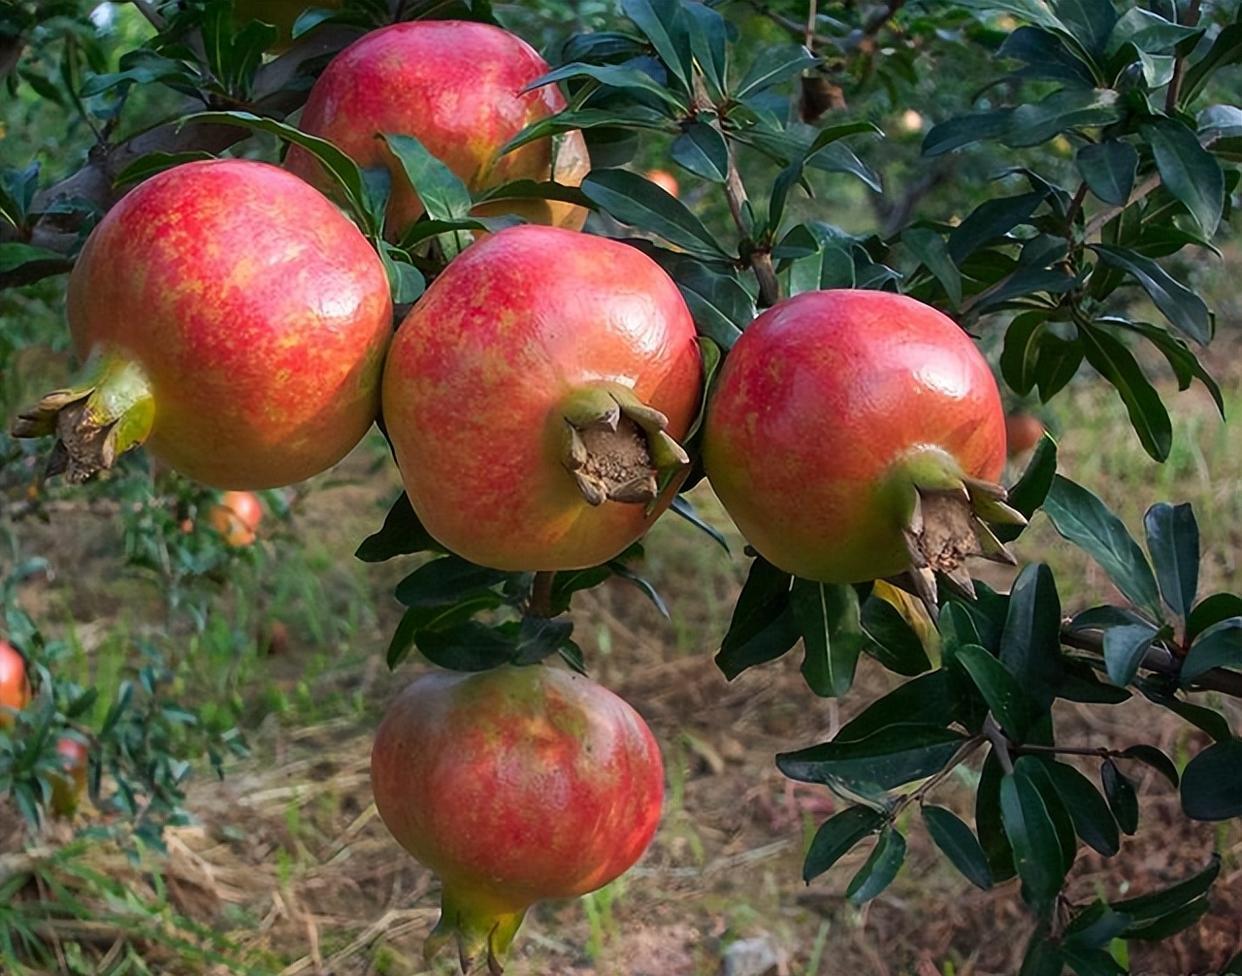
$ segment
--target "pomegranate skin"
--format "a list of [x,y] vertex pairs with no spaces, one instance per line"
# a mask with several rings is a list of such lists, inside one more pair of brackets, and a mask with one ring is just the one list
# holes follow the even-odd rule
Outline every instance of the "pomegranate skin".
[[243,548],[255,542],[258,527],[262,520],[263,510],[258,496],[251,492],[231,491],[223,494],[219,502],[210,509],[208,515],[209,524],[223,537],[226,545],[235,548]]
[[704,464],[712,486],[748,541],[772,564],[798,576],[833,583],[856,582],[899,574],[910,562],[902,533],[915,504],[915,484],[934,472],[933,480],[973,478],[995,483],[1002,473],[1006,457],[1004,417],[995,378],[971,339],[951,320],[933,308],[904,296],[864,289],[803,293],[764,312],[748,327],[725,360],[705,421]]
[[18,711],[24,709],[29,702],[31,695],[27,674],[25,661],[21,654],[6,641],[0,640],[0,729],[10,728],[15,721],[9,710]]
[[499,931],[501,939],[490,948],[502,954],[527,907],[539,899],[575,897],[601,887],[631,867],[645,851],[659,823],[663,797],[663,768],[658,747],[644,720],[621,698],[585,677],[549,666],[503,667],[473,674],[436,671],[421,675],[393,701],[377,731],[371,759],[372,786],[379,814],[398,843],[442,879],[444,910],[440,931],[456,932],[467,944]]
[[611,240],[559,229],[527,225],[502,230],[471,246],[437,279],[399,327],[384,370],[383,413],[408,495],[428,531],[447,548],[474,562],[502,570],[550,570],[582,568],[606,562],[640,537],[672,499],[668,490],[655,507],[611,501],[589,506],[562,462],[566,404],[575,393],[601,383],[624,388],[668,418],[667,434],[680,441],[694,417],[700,398],[702,366],[693,321],[675,284],[653,261],[635,249]]
[[[554,177],[563,184],[577,186],[591,168],[581,131],[562,136],[554,161],[552,139],[540,139],[499,157],[498,151],[530,123],[563,110],[567,103],[554,84],[523,93],[522,89],[552,69],[522,38],[487,23],[429,20],[394,24],[366,34],[332,60],[312,88],[299,124],[302,131],[330,140],[363,166],[387,166],[393,181],[388,213],[390,231],[397,236],[424,212],[401,167],[377,133],[413,135],[475,192],[520,179],[543,181]],[[479,215],[517,213],[534,222],[580,229],[587,210],[570,204],[533,200],[487,203],[474,210]],[[286,162],[289,169],[328,192],[333,190],[323,170],[308,152],[293,146]]]
[[246,489],[287,485],[317,474],[335,463],[357,444],[377,415],[381,362],[391,333],[391,301],[384,267],[361,233],[322,195],[281,168],[247,160],[213,160],[185,164],[154,176],[124,197],[91,234],[69,280],[68,317],[76,349],[84,360],[103,349],[140,365],[154,401],[154,420],[148,443],[152,453],[185,475],[214,487]]

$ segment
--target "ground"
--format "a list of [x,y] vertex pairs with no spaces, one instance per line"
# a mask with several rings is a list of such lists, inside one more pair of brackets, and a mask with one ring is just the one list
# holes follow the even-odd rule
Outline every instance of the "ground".
[[[268,526],[262,552],[220,588],[204,633],[184,635],[203,687],[242,697],[252,755],[230,765],[221,783],[200,770],[189,793],[195,824],[170,830],[167,854],[135,866],[110,847],[77,840],[62,854],[61,891],[27,889],[19,897],[46,901],[51,915],[41,934],[60,946],[61,973],[114,973],[132,955],[157,973],[362,974],[448,973],[421,962],[421,944],[436,915],[436,880],[397,848],[375,815],[368,789],[369,738],[386,701],[424,665],[412,660],[390,675],[382,655],[399,610],[389,593],[407,564],[363,565],[351,557],[358,540],[377,526],[398,488],[380,442],[371,441],[295,500],[289,520]],[[995,976],[1016,973],[1029,922],[1014,882],[980,893],[944,864],[912,811],[906,814],[911,854],[895,885],[863,911],[848,906],[843,891],[865,848],[809,887],[800,882],[801,852],[815,826],[836,808],[829,792],[786,782],[771,762],[774,752],[820,741],[894,679],[865,660],[856,689],[839,705],[813,697],[797,673],[798,653],[727,683],[711,662],[745,566],[737,536],[704,487],[694,501],[734,542],[731,558],[678,519],[664,518],[653,533],[644,568],[672,608],[666,621],[634,587],[615,581],[578,598],[572,614],[594,676],[627,698],[650,721],[665,754],[669,788],[662,830],[641,864],[607,889],[579,901],[538,906],[526,922],[508,971],[515,976],[657,976],[864,973],[879,976]],[[1101,493],[1137,529],[1143,503],[1192,500],[1210,546],[1201,593],[1237,586],[1242,429],[1223,425],[1200,392],[1174,393],[1175,453],[1163,467],[1146,460],[1111,393],[1086,381],[1071,389],[1045,417],[1061,439],[1062,470]],[[1130,947],[1133,971],[1168,975],[1212,972],[1242,946],[1242,829],[1186,823],[1170,786],[1150,772],[1141,782],[1142,824],[1113,862],[1082,858],[1071,883],[1074,898],[1148,890],[1191,874],[1218,848],[1225,858],[1212,913],[1197,927],[1168,944]],[[122,570],[116,521],[88,511],[67,511],[47,526],[28,519],[13,527],[25,551],[50,553],[57,571],[26,586],[22,602],[53,631],[73,637],[84,674],[106,677],[142,635],[166,633],[167,608],[150,580]],[[1185,760],[1204,744],[1200,735],[1144,702],[1104,710],[1063,707],[1063,742],[1155,743]],[[1021,558],[1054,564],[1068,611],[1109,592],[1103,573],[1060,542],[1042,516],[1016,547]],[[1222,352],[1228,399],[1242,402],[1242,379]],[[937,801],[967,813],[953,777],[937,790]],[[24,843],[51,847],[66,841],[80,821]],[[12,827],[0,830],[0,851],[21,846]],[[288,642],[271,640],[271,620],[288,626]]]

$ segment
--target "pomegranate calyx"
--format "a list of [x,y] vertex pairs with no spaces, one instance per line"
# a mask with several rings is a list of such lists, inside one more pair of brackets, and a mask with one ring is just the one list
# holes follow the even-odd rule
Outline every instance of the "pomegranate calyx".
[[483,965],[490,976],[502,976],[504,958],[524,918],[525,907],[514,911],[481,909],[446,885],[441,895],[441,916],[424,943],[424,960],[429,964],[449,942],[455,943],[461,972],[467,974],[478,972]]
[[1016,559],[990,529],[988,524],[1026,524],[1025,517],[1005,503],[1006,493],[1002,486],[962,476],[954,487],[945,487],[943,481],[932,486],[916,485],[915,503],[903,533],[910,560],[909,579],[914,591],[932,611],[937,603],[936,574],[940,573],[961,592],[974,599],[975,589],[965,561],[972,556],[1010,565],[1016,565]]
[[562,414],[564,425],[562,464],[574,478],[583,497],[591,506],[598,506],[607,501],[652,505],[690,462],[687,453],[666,431],[668,419],[663,413],[643,403],[628,388],[615,384],[603,384],[576,391],[564,404]]
[[57,441],[48,459],[45,476],[64,474],[68,482],[79,483],[112,466],[120,455],[146,441],[153,426],[155,406],[149,381],[140,366],[117,352],[97,350],[89,359],[74,385],[51,392],[18,416],[12,427],[12,434],[17,437],[37,437],[56,435]]

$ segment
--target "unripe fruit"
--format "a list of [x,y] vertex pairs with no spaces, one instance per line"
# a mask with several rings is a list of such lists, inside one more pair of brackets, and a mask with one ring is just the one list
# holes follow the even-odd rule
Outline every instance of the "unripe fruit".
[[75,347],[86,366],[78,384],[50,394],[17,422],[15,433],[26,436],[58,435],[53,468],[78,481],[110,465],[118,454],[146,440],[156,458],[195,480],[220,488],[276,487],[302,480],[329,468],[358,443],[376,416],[381,363],[391,332],[391,303],[385,268],[362,234],[322,195],[281,168],[246,160],[223,159],[190,163],[164,171],[136,187],[108,213],[89,237],[69,281],[68,316]]
[[623,873],[642,855],[658,826],[663,796],[663,770],[658,747],[643,719],[623,699],[581,675],[541,665],[519,668],[508,666],[472,674],[437,671],[420,676],[392,703],[376,734],[371,761],[372,786],[379,814],[399,844],[441,877],[442,916],[426,948],[429,957],[448,940],[457,940],[464,972],[485,957],[494,973],[529,906],[540,899],[574,897],[599,888]]
[[646,172],[645,176],[648,180],[656,185],[675,198],[679,197],[679,184],[676,178],[669,171],[662,169],[651,169]]
[[[563,110],[567,103],[554,84],[523,93],[525,87],[550,71],[548,64],[525,41],[491,24],[429,20],[399,23],[369,33],[338,54],[314,84],[298,126],[304,131],[331,141],[364,167],[385,166],[390,171],[392,190],[388,206],[389,233],[396,238],[423,213],[423,207],[402,168],[378,134],[412,135],[475,192],[522,178],[578,186],[591,168],[585,142],[580,131],[534,141],[502,156],[498,152],[528,124]],[[475,207],[476,216],[517,213],[529,221],[579,229],[587,218],[584,207],[543,200],[503,200]],[[288,155],[288,168],[329,192],[332,188],[318,162],[295,145]]]
[[25,659],[12,645],[0,639],[0,729],[11,728],[15,721],[12,712],[24,709],[30,701],[31,691],[28,679]]
[[241,491],[231,491],[223,494],[219,502],[210,509],[208,517],[210,526],[223,536],[226,544],[234,548],[242,548],[254,543],[258,526],[262,520],[263,510],[258,496],[251,492]]
[[1006,438],[1008,455],[1012,458],[1020,456],[1033,449],[1043,436],[1045,431],[1043,423],[1036,417],[1027,413],[1020,412],[1009,414],[1006,418]]
[[56,816],[65,817],[71,816],[76,812],[86,788],[88,753],[86,747],[79,741],[63,734],[57,741],[56,750],[62,771],[52,776],[52,787],[51,810]]
[[675,284],[659,266],[636,249],[611,240],[558,229],[526,225],[503,230],[475,244],[449,265],[401,324],[386,364],[383,386],[383,414],[410,501],[429,532],[444,546],[473,562],[503,570],[556,570],[588,567],[608,561],[640,537],[668,504],[689,463],[676,441],[686,433],[700,399],[701,361],[692,319]]
[[1004,418],[995,379],[969,336],[937,310],[907,297],[862,289],[803,293],[766,311],[747,328],[728,356],[710,402],[705,426],[704,463],[714,489],[746,538],[770,563],[799,576],[836,584],[894,576],[912,567],[927,577],[936,569],[961,582],[961,561],[969,554],[1007,555],[974,513],[996,520],[1022,520],[1002,503],[1004,491],[992,484],[1005,467]]

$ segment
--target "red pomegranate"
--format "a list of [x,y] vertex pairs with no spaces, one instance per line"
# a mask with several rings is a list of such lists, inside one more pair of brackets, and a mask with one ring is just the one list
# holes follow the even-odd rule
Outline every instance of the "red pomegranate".
[[[388,212],[390,231],[396,237],[424,212],[422,205],[399,164],[378,134],[413,135],[475,192],[518,179],[553,180],[576,187],[591,169],[585,143],[578,130],[556,139],[536,140],[500,157],[499,151],[528,124],[565,109],[566,101],[553,84],[524,93],[528,85],[551,70],[546,62],[527,43],[497,26],[460,21],[420,21],[395,24],[366,34],[333,59],[313,86],[299,125],[303,131],[328,139],[364,166],[387,166],[393,180]],[[586,217],[586,209],[570,204],[535,200],[508,200],[477,207],[475,214],[518,213],[530,221],[580,229]],[[327,191],[331,188],[318,162],[296,146],[289,153],[287,167]]]
[[0,729],[11,727],[15,721],[11,711],[18,711],[24,709],[30,701],[31,693],[25,660],[13,646],[4,640],[0,640]]
[[386,364],[383,385],[384,416],[409,498],[429,532],[449,549],[476,563],[504,570],[559,570],[599,565],[640,537],[670,501],[689,461],[674,439],[684,436],[701,396],[701,362],[692,319],[675,284],[651,259],[625,244],[565,230],[527,225],[489,235],[453,261],[401,324]]
[[63,734],[57,741],[56,749],[61,771],[52,777],[51,811],[57,816],[70,817],[76,812],[86,788],[88,757],[87,748],[76,739]]
[[471,674],[437,671],[420,676],[392,703],[377,732],[370,766],[377,810],[396,840],[442,880],[442,916],[426,947],[428,957],[455,938],[465,973],[485,956],[495,973],[528,907],[539,899],[573,897],[595,890],[623,873],[643,854],[659,823],[663,792],[663,770],[658,747],[643,719],[622,699],[586,677],[541,665],[502,668]]
[[219,502],[210,509],[208,516],[209,522],[214,529],[223,536],[226,544],[234,548],[243,548],[255,543],[257,529],[263,517],[263,510],[259,497],[252,492],[242,491],[230,491],[223,494]]
[[78,481],[111,464],[120,453],[146,440],[157,457],[189,477],[219,488],[254,488],[287,485],[321,472],[343,457],[362,437],[376,416],[381,363],[391,332],[391,301],[384,267],[362,234],[322,195],[281,168],[246,160],[211,160],[185,164],[160,173],[138,186],[107,214],[88,239],[69,281],[68,317],[76,349],[86,365],[78,383],[48,395],[15,425],[18,436],[58,435],[55,467]]
[[995,379],[973,342],[955,323],[929,306],[903,296],[863,289],[803,293],[764,312],[742,335],[727,358],[710,403],[705,427],[704,462],[711,484],[745,536],[766,559],[787,572],[825,582],[846,583],[896,575],[909,568],[919,570],[921,592],[934,596],[933,569],[970,587],[961,562],[971,554],[1008,556],[975,513],[997,522],[1022,518],[1003,504],[1003,490],[994,485],[1006,462],[1004,417]]
[[1045,432],[1045,427],[1037,417],[1025,412],[1017,412],[1007,415],[1005,423],[1006,429],[1007,452],[1010,458],[1018,457],[1033,449],[1042,438]]

